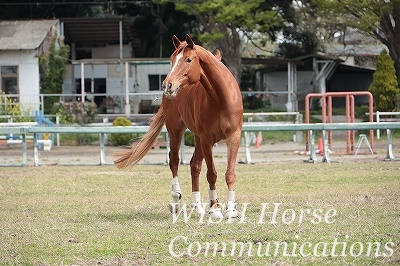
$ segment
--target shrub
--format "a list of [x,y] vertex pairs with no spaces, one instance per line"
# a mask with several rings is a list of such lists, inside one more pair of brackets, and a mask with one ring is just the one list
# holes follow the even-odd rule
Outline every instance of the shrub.
[[[13,122],[30,122],[35,121],[33,117],[29,115],[29,110],[24,110],[23,105],[22,107],[20,103],[18,103],[16,99],[8,96],[3,92],[0,89],[0,115],[12,116],[13,118]],[[0,118],[0,122],[8,122],[8,118]]]
[[77,101],[72,102],[63,102],[59,104],[56,104],[55,108],[56,112],[60,117],[60,123],[65,124],[71,124],[76,123],[80,125],[88,124],[94,122],[97,109],[97,104],[90,102],[84,102],[84,103]]
[[195,138],[193,133],[189,132],[187,133],[185,133],[184,138],[184,144],[187,146],[195,146]]
[[269,102],[264,102],[263,98],[258,96],[254,95],[253,96],[251,92],[247,95],[245,94],[243,98],[243,105],[244,109],[249,110],[254,110],[265,107],[268,103]]
[[390,56],[387,54],[386,50],[382,50],[378,58],[376,70],[374,74],[373,81],[369,87],[369,91],[373,94],[375,103],[375,110],[380,111],[394,111],[396,108],[396,99],[398,94],[400,94],[400,89],[399,89],[394,66],[394,63]]
[[[116,133],[114,134],[110,134],[110,138],[109,139],[112,144],[116,146],[125,145],[129,145],[133,138],[133,134],[127,134],[129,133],[124,134],[120,133]],[[127,118],[123,117],[118,117],[113,121],[112,125],[115,126],[131,126],[131,123]]]

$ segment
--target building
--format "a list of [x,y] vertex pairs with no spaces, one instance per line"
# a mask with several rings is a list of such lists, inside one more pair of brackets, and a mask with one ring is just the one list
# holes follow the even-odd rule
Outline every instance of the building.
[[170,68],[170,58],[141,58],[143,51],[140,41],[131,27],[129,19],[114,16],[101,18],[66,18],[51,20],[36,20],[0,21],[0,90],[10,98],[20,103],[21,113],[27,112],[32,115],[36,110],[43,109],[43,96],[40,91],[39,57],[48,52],[53,37],[59,38],[61,35],[64,43],[70,46],[71,54],[70,62],[66,67],[66,74],[62,89],[63,95],[59,95],[61,101],[92,101],[97,104],[99,113],[120,113],[127,114],[134,113],[153,112],[161,103],[161,83]]
[[114,17],[105,17],[103,18],[60,18],[62,33],[65,37],[65,42],[71,47],[71,63],[67,67],[67,73],[64,83],[63,94],[75,95],[68,100],[78,99],[94,101],[99,108],[99,113],[122,113],[126,114],[152,112],[161,104],[161,83],[170,69],[170,58],[140,58],[143,54],[143,47],[138,37],[132,28],[128,18]]
[[[244,59],[243,63],[258,64],[265,66],[258,69],[258,77],[256,87],[261,91],[267,105],[274,109],[289,111],[297,111],[304,110],[305,104],[305,98],[307,94],[312,93],[338,92],[355,91],[367,91],[373,79],[374,68],[360,66],[349,64],[339,57],[322,53],[315,53],[291,59]],[[336,108],[344,106],[344,100],[339,98],[333,98],[333,104]],[[356,105],[362,105],[369,102],[365,97],[358,97],[354,100]]]
[[[27,20],[25,21],[0,21],[0,89],[3,94],[10,94],[9,97],[15,101],[20,103],[21,113],[31,115],[40,108],[40,96],[39,57],[48,52],[53,37],[58,38],[60,30],[60,25],[58,20]],[[2,102],[4,106],[4,95]]]

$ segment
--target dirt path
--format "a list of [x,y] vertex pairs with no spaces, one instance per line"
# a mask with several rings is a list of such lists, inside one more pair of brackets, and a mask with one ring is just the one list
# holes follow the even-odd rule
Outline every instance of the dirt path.
[[[100,148],[97,144],[87,146],[66,146],[56,147],[49,151],[40,150],[39,155],[40,165],[63,165],[67,164],[80,165],[100,165]],[[301,163],[310,157],[307,155],[299,155],[294,151],[305,151],[305,145],[291,142],[274,143],[264,143],[258,148],[250,146],[251,161],[255,163]],[[385,141],[381,140],[375,143],[375,150],[377,154],[370,154],[365,144],[362,145],[358,155],[345,155],[346,142],[334,142],[334,151],[330,156],[331,162],[351,162],[375,160],[379,160],[383,161],[386,156],[387,149],[387,145]],[[2,142],[0,145],[0,164],[20,164],[22,161],[22,149],[21,145],[14,145],[8,146]],[[167,154],[166,149],[153,149],[144,157],[140,163],[153,164],[165,164],[167,160]],[[224,143],[220,143],[214,147],[214,158],[216,163],[226,163],[226,148]],[[121,148],[110,146],[106,146],[105,151],[105,161],[107,165],[113,163],[113,153]],[[33,166],[34,155],[32,143],[28,143],[28,166]],[[193,147],[185,147],[185,162],[189,162],[194,149]],[[246,160],[245,153],[245,147],[241,146],[239,151],[238,162],[242,162]],[[394,155],[398,154],[399,141],[393,145],[393,151]],[[323,156],[317,155],[318,162],[321,162]]]

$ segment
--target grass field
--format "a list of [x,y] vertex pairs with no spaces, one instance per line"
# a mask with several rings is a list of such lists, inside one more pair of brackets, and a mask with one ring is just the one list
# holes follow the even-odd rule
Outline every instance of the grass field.
[[[139,165],[129,172],[118,171],[114,167],[64,166],[8,168],[0,168],[0,265],[328,265],[400,265],[400,165],[396,162],[369,161],[356,163],[308,164],[302,163],[286,164],[282,163],[246,165],[237,165],[238,177],[236,191],[240,218],[229,222],[209,221],[207,216],[192,215],[185,223],[182,212],[175,220],[167,208],[170,197],[170,175],[168,167]],[[180,166],[180,178],[184,203],[189,203],[191,194],[189,171],[189,166]],[[226,198],[226,188],[223,178],[218,180],[220,202],[224,202]],[[208,189],[203,172],[201,183],[203,201],[208,203]],[[223,163],[216,165],[222,178],[224,167]]]

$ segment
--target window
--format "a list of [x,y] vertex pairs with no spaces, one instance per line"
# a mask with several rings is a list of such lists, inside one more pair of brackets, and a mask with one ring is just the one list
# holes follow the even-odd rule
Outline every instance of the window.
[[18,66],[1,66],[1,76],[0,74],[1,80],[1,88],[0,86],[1,91],[5,93],[6,94],[19,94],[18,81]]
[[164,75],[155,74],[157,75],[148,75],[149,81],[149,90],[152,91],[157,91],[161,90],[161,85],[162,81],[166,78],[166,75],[162,74]]

